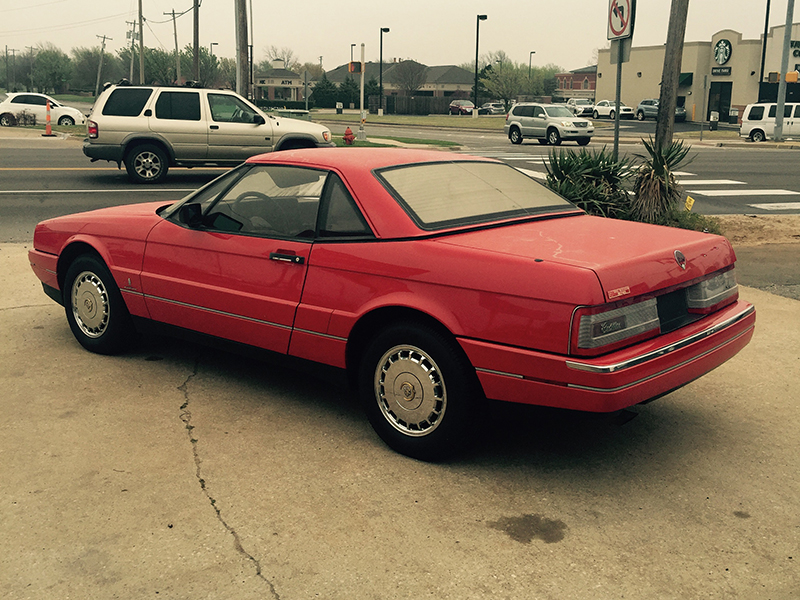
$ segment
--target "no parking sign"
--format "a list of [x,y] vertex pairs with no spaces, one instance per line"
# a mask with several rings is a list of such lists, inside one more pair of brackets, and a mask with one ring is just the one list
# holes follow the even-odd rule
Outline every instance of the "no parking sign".
[[609,0],[607,39],[612,40],[627,38],[632,36],[635,6],[635,0]]

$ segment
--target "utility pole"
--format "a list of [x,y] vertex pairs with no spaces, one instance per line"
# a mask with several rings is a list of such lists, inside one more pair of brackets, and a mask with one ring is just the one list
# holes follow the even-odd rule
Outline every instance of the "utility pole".
[[247,97],[248,93],[248,51],[247,12],[245,0],[235,0],[236,20],[236,92],[243,97]]
[[255,88],[254,67],[253,38],[254,34],[253,15],[253,9],[252,0],[249,0],[250,19],[249,38],[249,84],[250,98],[255,101]]
[[9,73],[8,62],[9,64],[8,57],[8,48],[6,44],[5,47],[5,57],[6,83],[6,87],[7,91],[11,91],[10,84]]
[[15,73],[16,56],[15,53],[19,50],[15,49],[9,49],[12,54],[12,75],[10,91],[15,91],[16,86]]
[[105,43],[107,39],[113,40],[113,38],[108,38],[105,35],[101,36],[97,35],[97,37],[102,39],[99,62],[96,84],[95,93],[96,98],[99,94],[99,90],[101,78],[104,56]]
[[194,0],[193,7],[194,15],[193,38],[193,77],[195,81],[200,81],[199,68],[199,0]]
[[[674,115],[677,103],[677,93],[680,76],[689,0],[672,0],[662,75],[659,103],[659,114],[657,120],[655,142],[656,147],[664,149],[673,143]],[[705,105],[702,110],[705,111]]]
[[791,48],[791,37],[793,26],[794,0],[787,0],[787,13],[782,52],[781,69],[779,76],[779,81],[776,111],[776,117],[773,140],[779,142],[783,140],[783,126],[786,90],[786,74],[788,70],[788,65],[789,55]]
[[171,13],[162,13],[165,15],[169,15],[171,14],[173,22],[174,36],[175,45],[176,61],[176,78],[175,83],[179,86],[181,82],[180,59],[180,55],[179,51],[178,42],[176,22],[176,15],[173,7]]
[[126,23],[132,27],[132,31],[128,32],[128,34],[131,40],[130,57],[130,68],[128,81],[133,84],[133,76],[134,60],[135,50],[136,28],[136,21],[130,22],[126,21]]
[[143,86],[145,82],[144,65],[144,57],[143,34],[143,23],[142,0],[139,0],[138,4],[139,8],[139,50],[140,48],[139,57],[139,64],[140,68],[139,73],[139,84]]

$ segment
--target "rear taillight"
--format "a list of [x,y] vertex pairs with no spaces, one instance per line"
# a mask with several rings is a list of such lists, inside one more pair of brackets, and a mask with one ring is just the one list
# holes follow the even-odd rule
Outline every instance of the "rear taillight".
[[97,123],[91,120],[87,120],[87,129],[88,137],[92,139],[97,138],[99,133],[99,129]]
[[572,348],[574,354],[593,355],[619,348],[657,335],[660,330],[660,325],[656,298],[651,298],[643,301],[625,305],[613,304],[596,307],[582,307],[576,310],[573,319]]
[[736,301],[738,297],[738,287],[733,269],[727,271],[693,285],[687,289],[687,308],[690,313],[708,314]]

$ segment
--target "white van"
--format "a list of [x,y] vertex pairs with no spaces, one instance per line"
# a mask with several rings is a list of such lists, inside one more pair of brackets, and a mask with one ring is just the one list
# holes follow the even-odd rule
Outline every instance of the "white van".
[[[758,103],[747,105],[744,112],[740,129],[740,136],[747,138],[755,142],[765,141],[773,136],[774,131],[777,103]],[[800,103],[786,103],[784,111],[783,135],[787,137],[800,137]]]

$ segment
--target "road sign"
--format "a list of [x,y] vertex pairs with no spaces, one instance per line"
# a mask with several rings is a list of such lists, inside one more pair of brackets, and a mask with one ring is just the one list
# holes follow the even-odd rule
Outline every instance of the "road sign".
[[633,33],[633,26],[635,6],[635,0],[609,0],[607,39],[612,40],[631,37]]

